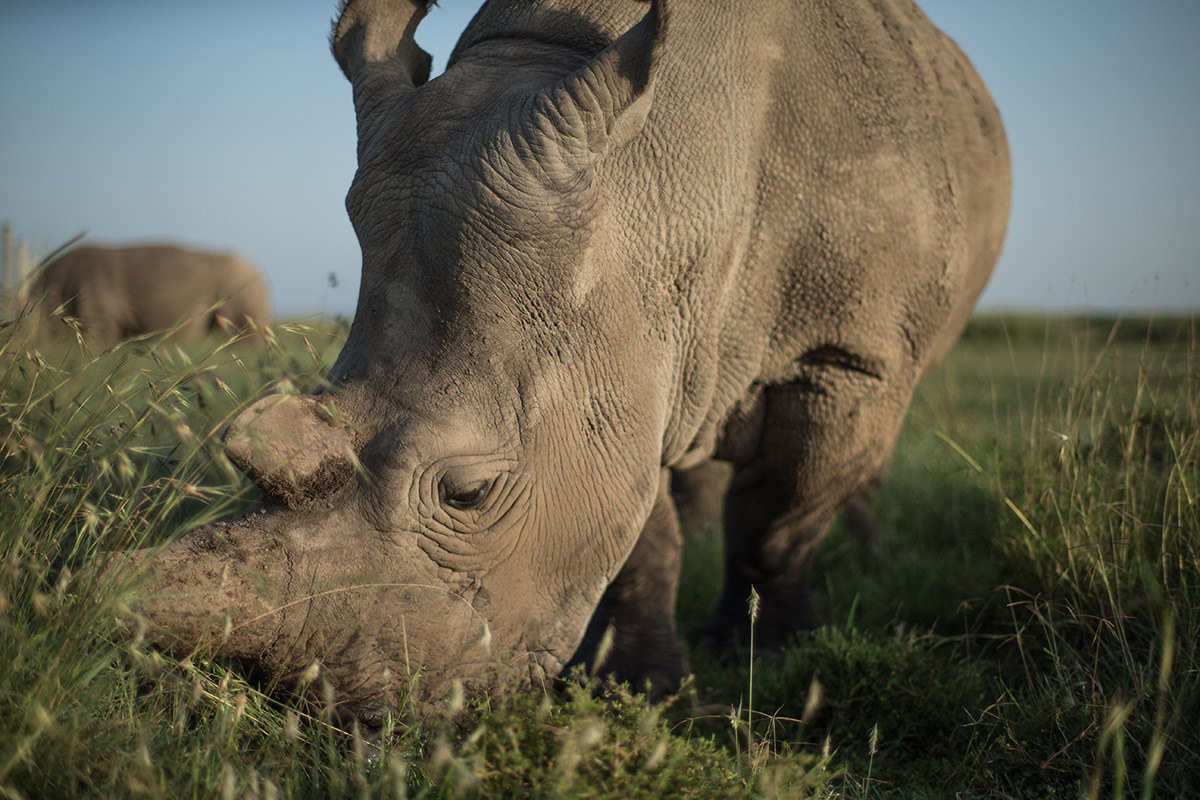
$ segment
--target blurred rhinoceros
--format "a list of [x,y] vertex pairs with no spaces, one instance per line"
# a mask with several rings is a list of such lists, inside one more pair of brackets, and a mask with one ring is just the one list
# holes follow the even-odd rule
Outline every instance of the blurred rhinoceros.
[[38,304],[41,336],[49,339],[73,334],[63,317],[73,318],[91,343],[100,347],[161,330],[181,339],[194,338],[210,331],[246,330],[255,334],[271,322],[269,293],[263,276],[249,262],[230,254],[195,251],[174,246],[159,244],[117,248],[86,246],[73,249],[42,267],[29,296]]

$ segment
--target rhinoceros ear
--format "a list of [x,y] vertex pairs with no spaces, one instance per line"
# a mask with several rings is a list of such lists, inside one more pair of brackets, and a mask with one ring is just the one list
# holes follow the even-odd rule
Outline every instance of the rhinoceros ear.
[[427,13],[429,3],[424,0],[345,0],[331,34],[331,46],[334,56],[353,88],[360,143],[370,138],[373,127],[399,98],[429,80],[431,57],[416,44],[414,37],[416,27]]
[[565,137],[576,153],[595,158],[623,145],[641,131],[651,108],[656,64],[666,28],[666,14],[663,0],[654,0],[644,18],[580,69],[533,97],[527,122],[533,130],[552,130],[560,138]]

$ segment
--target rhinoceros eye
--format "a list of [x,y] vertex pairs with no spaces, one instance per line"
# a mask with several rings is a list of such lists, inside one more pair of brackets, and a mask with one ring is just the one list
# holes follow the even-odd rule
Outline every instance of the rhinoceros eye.
[[441,490],[444,502],[454,508],[461,510],[469,510],[477,507],[486,499],[491,485],[489,481],[479,481],[463,486],[448,486],[444,481],[441,486]]

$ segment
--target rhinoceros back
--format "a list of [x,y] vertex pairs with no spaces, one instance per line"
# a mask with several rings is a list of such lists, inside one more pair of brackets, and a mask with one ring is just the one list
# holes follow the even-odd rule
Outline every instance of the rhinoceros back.
[[[998,113],[985,87],[962,52],[908,0],[827,0],[799,3],[776,0],[749,11],[743,3],[715,1],[671,4],[664,50],[659,58],[652,110],[642,136],[598,165],[597,174],[626,243],[627,265],[638,272],[652,333],[666,341],[663,382],[675,387],[663,462],[695,461],[712,453],[721,428],[756,385],[825,380],[831,374],[875,379],[880,397],[906,405],[915,385],[955,341],[996,263],[1007,220],[1010,178],[1008,151]],[[458,58],[492,37],[516,37],[524,25],[544,42],[568,19],[570,47],[601,48],[645,13],[644,3],[538,3],[489,2],[459,43]]]

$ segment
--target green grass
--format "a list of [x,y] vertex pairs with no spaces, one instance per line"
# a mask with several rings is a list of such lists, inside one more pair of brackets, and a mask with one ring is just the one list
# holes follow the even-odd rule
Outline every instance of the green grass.
[[[990,318],[974,320],[962,343],[918,391],[878,511],[884,538],[869,554],[837,526],[820,551],[815,590],[826,625],[774,658],[720,665],[696,656],[692,686],[665,706],[652,707],[623,687],[562,685],[451,704],[445,718],[417,720],[403,713],[389,720],[378,746],[336,728],[321,695],[270,694],[238,665],[197,653],[181,662],[151,648],[138,629],[119,624],[125,577],[73,581],[71,572],[103,550],[149,546],[243,508],[253,491],[220,454],[218,435],[236,411],[274,388],[312,389],[345,333],[325,323],[281,325],[263,349],[215,341],[185,347],[136,341],[96,355],[68,347],[36,354],[19,325],[0,330],[0,797],[530,797],[1131,798],[1200,796],[1200,466],[1200,369],[1194,320]],[[720,574],[718,531],[691,526],[679,607],[681,629],[692,632],[705,616]]]

